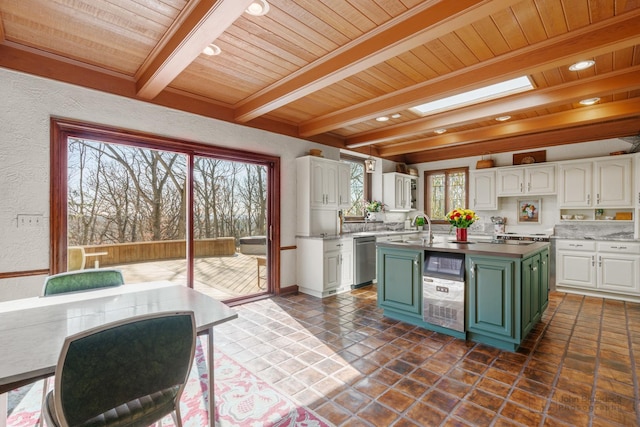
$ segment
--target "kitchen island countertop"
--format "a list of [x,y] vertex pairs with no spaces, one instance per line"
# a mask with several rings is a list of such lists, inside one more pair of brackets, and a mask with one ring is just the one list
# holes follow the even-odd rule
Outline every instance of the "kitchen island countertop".
[[541,250],[549,246],[548,242],[501,241],[500,243],[495,243],[484,241],[476,241],[470,240],[466,243],[444,242],[436,242],[431,245],[424,245],[417,241],[411,241],[404,242],[381,242],[376,245],[380,247],[405,248],[429,251],[446,252],[455,252],[473,255],[478,255],[495,256],[509,258],[524,258],[530,254]]

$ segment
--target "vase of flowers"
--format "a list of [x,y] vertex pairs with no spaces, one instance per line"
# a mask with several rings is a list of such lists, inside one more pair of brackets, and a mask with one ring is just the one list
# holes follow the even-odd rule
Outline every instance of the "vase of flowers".
[[378,219],[377,217],[378,213],[384,211],[384,203],[376,200],[370,201],[365,201],[365,207],[366,211],[365,216],[367,220],[374,221]]
[[452,229],[455,228],[456,230],[456,241],[467,241],[467,228],[480,218],[472,211],[474,210],[457,208],[446,214],[446,217],[450,224]]

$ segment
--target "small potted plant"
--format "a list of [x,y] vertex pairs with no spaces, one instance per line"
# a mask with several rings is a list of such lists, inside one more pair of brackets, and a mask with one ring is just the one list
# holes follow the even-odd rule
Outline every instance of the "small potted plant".
[[415,219],[415,223],[418,231],[422,231],[425,223],[425,219],[422,217],[418,217]]

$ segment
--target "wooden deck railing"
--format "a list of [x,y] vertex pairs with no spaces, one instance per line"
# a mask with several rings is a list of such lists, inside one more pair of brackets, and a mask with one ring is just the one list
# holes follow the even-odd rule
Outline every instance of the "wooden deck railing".
[[[86,253],[108,252],[104,255],[97,257],[101,266],[106,266],[151,261],[186,258],[186,244],[184,240],[172,240],[170,241],[144,242],[125,243],[119,244],[90,245],[84,246]],[[223,238],[201,239],[195,241],[195,256],[199,257],[230,256],[235,254],[236,250],[235,237],[221,237]]]

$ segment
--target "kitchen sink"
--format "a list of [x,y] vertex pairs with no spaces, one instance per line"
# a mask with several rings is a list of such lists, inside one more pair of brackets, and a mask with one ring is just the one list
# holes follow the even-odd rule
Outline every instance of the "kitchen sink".
[[426,244],[428,241],[428,239],[424,238],[426,239],[411,239],[403,240],[402,242],[404,243],[416,245],[421,245],[426,246]]
[[536,242],[532,241],[528,241],[512,240],[504,240],[498,239],[496,240],[491,240],[490,243],[498,244],[517,245],[528,245]]

